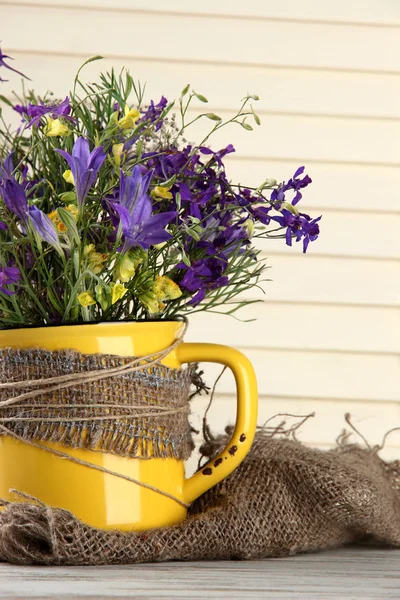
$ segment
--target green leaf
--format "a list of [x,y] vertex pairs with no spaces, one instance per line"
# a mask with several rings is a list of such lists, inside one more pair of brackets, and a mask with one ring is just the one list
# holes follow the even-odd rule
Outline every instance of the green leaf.
[[220,121],[223,119],[217,115],[213,113],[205,113],[204,116],[205,116],[209,119],[215,121]]
[[243,128],[249,131],[252,131],[253,129],[249,124],[244,121],[240,123]]
[[77,204],[76,192],[74,191],[68,191],[70,192],[65,192],[61,194],[59,196],[61,200],[67,204]]
[[261,125],[261,121],[259,117],[255,112],[252,106],[252,109],[254,120],[256,123],[256,124],[260,126]]
[[181,93],[181,97],[184,97],[188,92],[190,88],[190,84],[187,84],[184,89],[183,89]]
[[181,207],[181,195],[178,191],[175,196],[175,201],[176,205],[178,213]]
[[177,174],[174,174],[172,177],[165,181],[157,184],[160,187],[170,187],[175,183],[177,176]]
[[173,101],[165,108],[160,117],[160,119],[164,119],[172,109],[175,104],[175,101]]
[[63,207],[59,207],[57,210],[59,217],[61,221],[67,228],[68,232],[77,245],[79,246],[81,242],[75,220],[71,213]]
[[133,80],[132,76],[128,73],[127,72],[126,77],[127,85],[125,94],[127,99],[128,99],[130,95],[133,88]]
[[208,103],[208,100],[204,95],[193,92],[194,96],[199,100],[204,103]]
[[187,235],[188,235],[195,240],[198,241],[201,239],[199,234],[195,227],[191,228],[186,228],[186,231]]
[[6,96],[0,95],[0,100],[2,101],[9,106],[13,108],[13,106],[12,102],[5,97]]
[[191,267],[191,263],[189,258],[182,248],[182,261],[186,266]]
[[249,98],[254,100],[257,101],[259,100],[259,96],[257,95],[249,95]]
[[104,57],[99,55],[95,55],[95,56],[89,58],[81,65],[76,74],[74,81],[74,91],[75,89],[75,85],[79,78],[79,75],[81,71],[86,65],[90,63],[98,60],[102,60]]

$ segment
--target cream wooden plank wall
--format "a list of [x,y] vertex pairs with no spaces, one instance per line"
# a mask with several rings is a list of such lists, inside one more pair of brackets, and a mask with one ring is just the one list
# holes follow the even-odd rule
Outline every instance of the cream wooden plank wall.
[[[210,99],[209,109],[229,116],[247,91],[261,95],[258,110],[264,126],[251,134],[235,127],[222,132],[213,145],[234,144],[238,152],[227,161],[232,178],[258,184],[266,177],[287,178],[303,163],[315,182],[305,193],[304,208],[314,214],[323,214],[321,239],[303,257],[300,246],[290,249],[278,242],[263,243],[262,249],[271,267],[264,303],[243,312],[243,318],[257,317],[257,322],[245,323],[214,316],[193,316],[189,339],[231,344],[243,350],[254,362],[260,385],[260,424],[279,411],[297,414],[318,413],[315,419],[307,423],[299,437],[310,443],[327,447],[342,430],[344,412],[351,412],[354,422],[372,443],[379,443],[385,431],[400,424],[399,302],[400,296],[400,201],[400,3],[396,0],[369,0],[322,2],[315,0],[259,0],[191,3],[182,1],[106,0],[0,0],[0,30],[4,49],[17,60],[16,66],[30,75],[37,90],[52,89],[58,97],[65,97],[78,66],[90,55],[101,54],[109,58],[101,65],[94,63],[86,68],[86,77],[93,81],[100,68],[127,66],[137,78],[147,82],[148,98],[175,97],[187,82]],[[218,398],[211,411],[212,424],[218,430],[233,419],[235,411],[233,378],[227,376],[221,381]],[[400,457],[400,434],[392,434],[385,455]],[[194,425],[199,425],[204,400],[194,405]],[[206,370],[211,383],[219,370],[211,367]],[[195,139],[203,126],[192,132]]]

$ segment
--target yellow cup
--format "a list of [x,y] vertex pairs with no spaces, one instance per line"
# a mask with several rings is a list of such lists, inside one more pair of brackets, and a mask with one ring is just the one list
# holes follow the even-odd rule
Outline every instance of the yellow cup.
[[[117,456],[110,453],[68,448],[60,444],[45,442],[39,444],[86,462],[140,481],[172,496],[181,502],[117,476],[78,464],[47,451],[17,440],[8,435],[0,436],[0,498],[15,501],[15,496],[9,489],[15,489],[28,494],[52,506],[67,509],[88,525],[104,529],[141,530],[176,524],[186,517],[187,509],[184,505],[189,504],[232,472],[245,457],[253,441],[257,418],[257,383],[253,367],[247,358],[237,350],[217,344],[180,342],[162,361],[166,367],[179,368],[183,363],[198,362],[214,362],[228,366],[233,372],[237,386],[237,416],[235,429],[227,447],[219,456],[188,479],[185,479],[184,462],[173,458],[152,458],[147,460]],[[120,322],[0,331],[0,348],[39,348],[52,351],[70,349],[87,354],[103,353],[124,356],[144,356],[168,348],[182,333],[183,323],[179,321],[159,321],[155,322]]]

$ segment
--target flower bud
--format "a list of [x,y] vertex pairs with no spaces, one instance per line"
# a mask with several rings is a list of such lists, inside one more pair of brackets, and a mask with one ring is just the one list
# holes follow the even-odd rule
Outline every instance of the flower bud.
[[63,177],[65,181],[74,185],[74,178],[71,170],[67,169],[63,174]]
[[114,144],[112,147],[112,152],[114,159],[115,164],[118,168],[119,167],[121,163],[121,157],[123,153],[124,143],[120,143],[118,144]]

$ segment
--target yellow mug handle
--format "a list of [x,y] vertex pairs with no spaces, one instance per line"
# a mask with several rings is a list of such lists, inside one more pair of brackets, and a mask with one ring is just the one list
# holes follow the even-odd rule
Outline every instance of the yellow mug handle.
[[225,478],[242,462],[249,450],[253,441],[256,429],[258,406],[257,380],[252,364],[242,353],[232,348],[223,345],[204,343],[183,343],[177,349],[177,358],[180,363],[201,362],[209,362],[218,363],[228,366],[232,371],[236,380],[237,392],[237,415],[235,428],[227,447],[209,463],[191,477],[185,481],[183,492],[184,502],[191,503],[202,494]]

